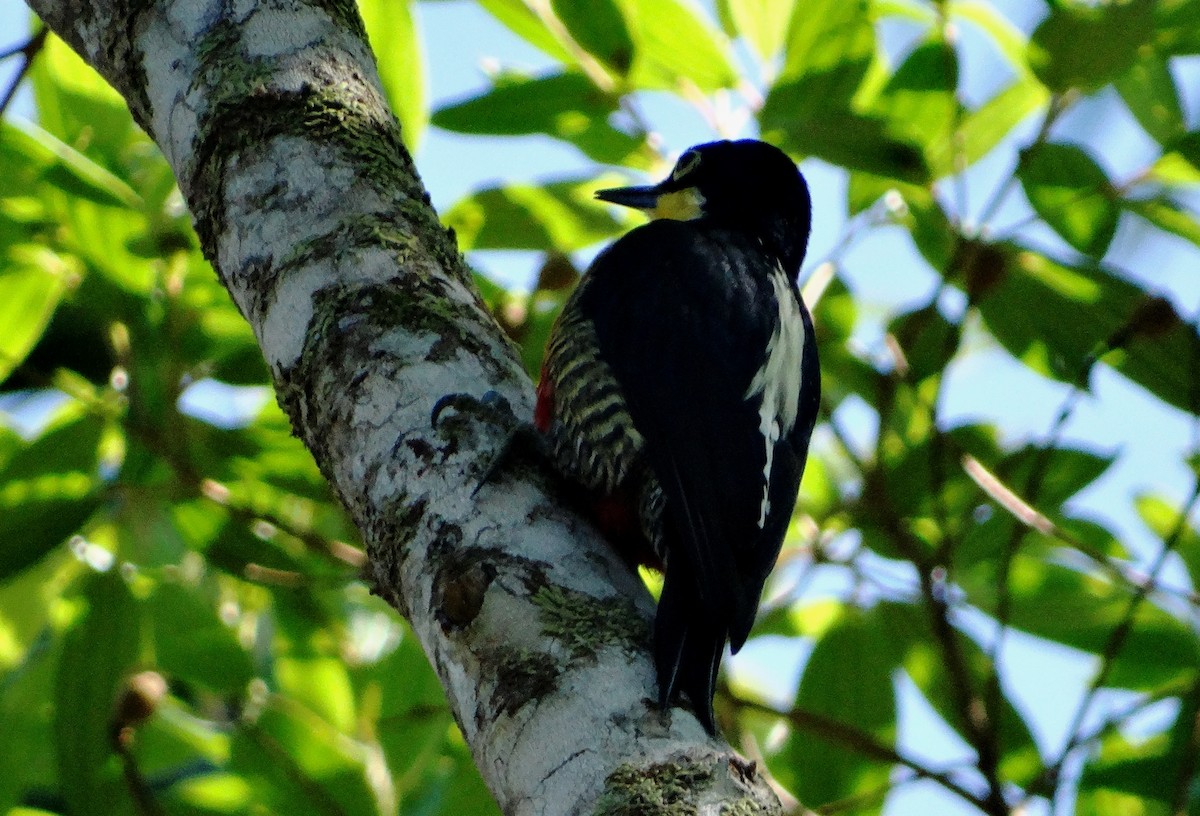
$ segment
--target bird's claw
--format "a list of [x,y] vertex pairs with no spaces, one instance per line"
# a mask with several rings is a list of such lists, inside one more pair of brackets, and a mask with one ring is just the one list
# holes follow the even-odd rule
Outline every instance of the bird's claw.
[[529,451],[538,459],[544,459],[548,456],[544,438],[532,425],[517,418],[509,400],[495,390],[489,390],[480,397],[464,393],[452,393],[443,396],[436,401],[430,413],[431,426],[437,430],[447,408],[462,413],[471,413],[504,431],[505,439],[496,451],[481,469],[479,480],[471,492],[472,497],[476,496],[520,450]]
[[448,408],[460,413],[469,412],[477,414],[494,424],[506,427],[513,427],[519,424],[511,405],[507,398],[495,390],[489,390],[479,397],[463,392],[457,392],[444,395],[435,402],[430,414],[431,427],[436,431],[442,419],[442,415]]

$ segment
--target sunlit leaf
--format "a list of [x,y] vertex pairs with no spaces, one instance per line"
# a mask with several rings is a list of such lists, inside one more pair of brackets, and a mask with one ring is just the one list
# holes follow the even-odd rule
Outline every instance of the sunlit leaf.
[[[881,626],[876,615],[849,608],[840,620],[820,637],[804,669],[795,703],[796,709],[830,718],[870,735],[886,746],[895,740],[896,704],[891,675],[900,662],[900,651]],[[796,727],[770,767],[775,776],[801,799],[813,807],[874,790],[886,784],[889,766],[865,757],[838,740],[801,725]]]
[[787,31],[785,58],[780,81],[794,81],[802,77],[809,78],[808,86],[814,88],[823,87],[830,94],[812,99],[810,104],[817,106],[838,106],[848,101],[857,89],[874,54],[875,37],[866,0],[816,0],[796,5]]
[[1028,77],[1016,80],[977,108],[965,113],[959,125],[956,142],[947,141],[931,147],[930,162],[938,174],[958,171],[970,166],[988,154],[1018,126],[1034,113],[1043,110],[1049,101],[1049,93],[1035,78]]
[[1166,61],[1154,53],[1140,59],[1128,71],[1116,78],[1115,85],[1123,101],[1145,131],[1158,142],[1165,145],[1182,136],[1186,130],[1186,124],[1174,78]]
[[[237,641],[234,631],[221,622],[211,604],[203,601],[195,589],[172,583],[164,582],[159,584],[149,601],[147,609],[152,615],[155,628],[155,647],[158,667],[172,676],[222,695],[234,695],[243,691],[253,675],[249,656]],[[180,632],[187,632],[187,637],[181,637]]]
[[615,0],[551,0],[551,6],[577,44],[618,75],[624,76],[630,71],[634,58],[634,45],[621,8]]
[[927,26],[936,22],[937,14],[931,7],[920,0],[871,0],[870,7],[872,14],[879,19],[891,17],[909,21]]
[[968,287],[977,291],[979,310],[988,329],[1009,351],[1039,373],[1074,383],[1081,375],[1090,357],[1114,345],[1119,347],[1104,354],[1101,360],[1161,399],[1185,411],[1194,411],[1192,360],[1200,359],[1200,337],[1174,310],[1168,301],[1152,297],[1102,266],[1068,266],[1035,252],[1014,247],[994,248],[984,254],[993,259],[977,273],[968,268]]
[[1167,195],[1155,198],[1138,200],[1124,200],[1121,205],[1126,211],[1134,213],[1160,229],[1185,239],[1200,247],[1200,216],[1186,209]]
[[274,696],[256,720],[240,725],[233,739],[229,770],[248,780],[255,791],[255,804],[272,812],[300,813],[310,810],[315,796],[326,811],[341,813],[379,813],[379,805],[368,782],[364,752],[318,717],[285,697]]
[[121,96],[56,35],[50,34],[33,65],[31,75],[39,125],[55,137],[100,163],[110,171],[115,171],[123,161],[122,154],[131,142],[147,138],[137,129]]
[[[920,147],[927,159],[934,154],[945,155],[950,152],[949,144],[955,121],[958,66],[954,50],[943,40],[936,38],[921,44],[913,50],[888,81],[871,108],[888,123],[888,130],[901,141]],[[955,169],[949,163],[933,169],[935,176],[944,175]]]
[[457,132],[514,135],[545,133],[573,144],[591,158],[604,163],[646,166],[651,155],[642,138],[618,130],[608,122],[608,117],[617,110],[617,98],[598,90],[582,73],[562,73],[532,79],[508,77],[484,94],[443,107],[434,114],[432,121],[436,126]]
[[[61,627],[45,626],[46,606],[46,587],[33,582],[52,583],[61,579],[61,575],[42,570],[32,570],[24,576],[0,588],[0,600],[5,607],[3,612],[8,621],[22,613],[41,613],[40,635],[18,664],[4,666],[0,704],[0,718],[8,746],[21,746],[21,761],[0,763],[0,810],[6,813],[24,798],[23,793],[29,789],[58,787],[58,763],[54,731],[54,706],[55,678],[60,650],[55,642],[52,646],[49,639]],[[13,594],[14,584],[28,581],[38,602],[31,610],[11,606],[23,600],[20,594]],[[0,625],[0,640],[6,626]]]
[[5,327],[0,334],[0,382],[4,381],[14,369],[22,363],[41,337],[70,281],[71,276],[69,270],[60,258],[48,249],[34,244],[0,246],[0,326]]
[[518,0],[480,0],[479,4],[514,33],[555,60],[570,65],[575,63],[567,48],[560,42],[528,3]]
[[1163,542],[1171,541],[1174,549],[1182,559],[1194,586],[1200,587],[1200,534],[1187,519],[1181,516],[1181,509],[1177,504],[1156,496],[1143,495],[1136,498],[1135,506],[1144,524]]
[[279,690],[321,718],[332,727],[344,733],[352,733],[355,720],[355,705],[353,692],[345,663],[340,656],[296,655],[282,655],[275,661],[275,674]]
[[1181,136],[1165,147],[1162,155],[1151,167],[1151,174],[1154,179],[1170,185],[1193,185],[1200,184],[1200,131],[1192,131]]
[[1140,49],[1152,40],[1154,33],[1153,11],[1156,0],[1130,0],[1130,2],[1095,5],[1073,2],[1055,4],[1047,18],[1041,22],[1031,37],[1031,62],[1036,73],[1050,88],[1059,91],[1075,88],[1093,90],[1111,81],[1126,71],[1137,59]]
[[482,190],[455,204],[444,215],[445,222],[456,230],[462,249],[528,249],[543,250],[550,247],[566,253],[614,236],[624,223],[615,219],[607,207],[595,201],[593,192],[607,186],[616,186],[613,180],[575,180],[554,182],[543,186],[516,185]]
[[87,608],[65,638],[55,684],[55,739],[63,794],[73,814],[105,816],[125,811],[129,806],[128,794],[113,747],[111,726],[118,689],[138,657],[142,622],[141,609],[116,570],[88,576],[82,589]]
[[424,50],[416,18],[416,0],[358,0],[359,11],[366,27],[384,90],[400,123],[403,138],[410,151],[417,150],[428,116]]
[[1103,256],[1114,236],[1119,215],[1119,206],[1111,184],[1103,170],[1082,148],[1069,144],[1043,143],[1025,152],[1018,168],[1018,174],[1030,203],[1038,214],[1068,243],[1082,253],[1096,257]]
[[[983,688],[994,671],[990,659],[975,642],[957,630],[953,631],[953,646],[961,656],[967,678],[956,676],[957,667],[948,667],[944,636],[932,631],[928,611],[915,606],[888,602],[878,606],[878,615],[885,624],[889,638],[904,650],[903,669],[944,722],[968,743],[975,728],[962,708],[958,684],[966,678],[975,689]],[[1033,780],[1041,770],[1040,754],[1032,735],[1022,716],[1009,699],[1006,690],[1001,686],[1001,711],[990,713],[997,718],[996,733],[999,740],[1000,764],[1004,777],[1020,784]]]
[[[1131,606],[1134,588],[1122,583],[1048,562],[1043,551],[1027,543],[1013,558],[1008,584],[1010,625],[1036,636],[1054,641],[1093,655],[1106,655],[1111,668],[1104,679],[1107,687],[1149,690],[1173,683],[1192,682],[1200,672],[1200,640],[1190,626],[1147,601]],[[959,579],[971,603],[991,615],[996,612],[1000,590],[995,572],[997,561],[979,561],[969,570],[959,571]],[[1117,627],[1129,627],[1117,653],[1109,653]]]
[[781,49],[788,30],[789,22],[796,4],[791,0],[719,0],[718,7],[722,20],[729,20],[729,27],[734,35],[744,37],[761,59],[770,61]]
[[720,31],[714,28],[701,10],[689,0],[616,0],[622,10],[635,46],[635,57],[629,80],[639,89],[681,90],[688,83],[704,93],[735,86],[739,77],[733,66],[728,42]]
[[[86,156],[35,125],[25,122],[18,126],[6,121],[0,124],[0,163],[7,168],[19,168],[22,175],[35,174],[36,180],[52,184],[70,195],[85,198],[104,205],[134,208],[141,206],[141,198],[128,184]],[[9,188],[8,192],[15,193],[32,191]],[[0,185],[12,181],[11,177],[0,180]]]
[[1179,711],[1171,728],[1166,732],[1142,739],[1130,740],[1117,732],[1104,737],[1096,756],[1089,757],[1080,780],[1080,793],[1099,792],[1113,792],[1135,796],[1141,805],[1150,808],[1171,806],[1182,792],[1175,786],[1164,781],[1185,779],[1191,774],[1195,755],[1195,728],[1197,713],[1197,700],[1194,694],[1180,700]]
[[43,434],[11,457],[0,471],[0,542],[0,579],[4,579],[29,566],[57,547],[92,515],[101,504],[98,447],[105,424],[102,419],[69,407]]
[[1018,83],[1030,71],[1028,45],[1027,39],[1023,32],[1007,19],[995,5],[985,0],[952,0],[949,4],[949,12],[953,18],[971,23],[983,31],[989,38],[998,51],[1018,75]]

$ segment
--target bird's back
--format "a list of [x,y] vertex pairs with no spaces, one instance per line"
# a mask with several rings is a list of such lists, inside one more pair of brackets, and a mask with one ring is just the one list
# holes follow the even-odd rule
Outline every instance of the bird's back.
[[665,581],[656,621],[655,650],[664,705],[679,688],[687,693],[706,727],[713,730],[711,702],[717,667],[728,637],[739,647],[752,623],[762,585],[778,553],[800,479],[811,424],[787,434],[775,451],[768,474],[761,402],[753,393],[756,374],[763,368],[780,321],[779,295],[796,299],[787,307],[803,318],[798,330],[803,353],[815,354],[808,317],[780,263],[749,235],[695,223],[663,220],[636,228],[599,255],[563,312],[551,338],[539,393],[539,414],[555,445],[561,470],[574,480],[626,504],[652,557],[638,558],[644,562],[665,561]]

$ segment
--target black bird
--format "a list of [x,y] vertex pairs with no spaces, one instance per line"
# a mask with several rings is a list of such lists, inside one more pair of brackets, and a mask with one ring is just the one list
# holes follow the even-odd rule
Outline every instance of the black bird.
[[535,425],[548,438],[556,467],[590,496],[598,525],[629,559],[664,570],[664,582],[653,631],[661,705],[665,708],[683,691],[708,733],[715,733],[712,699],[726,641],[736,653],[749,635],[765,580],[777,558],[795,503],[819,403],[819,370],[812,321],[795,285],[811,227],[811,200],[804,177],[784,152],[758,140],[704,143],[683,153],[668,178],[655,186],[599,190],[599,199],[643,210],[655,220],[628,233],[597,257],[555,324],[548,343],[538,391]]

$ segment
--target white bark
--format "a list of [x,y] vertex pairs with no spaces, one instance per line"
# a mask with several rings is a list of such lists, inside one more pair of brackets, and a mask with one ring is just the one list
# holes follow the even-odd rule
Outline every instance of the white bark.
[[511,349],[481,305],[452,239],[436,220],[387,108],[353,3],[234,0],[186,0],[132,5],[113,0],[30,0],[35,11],[114,84],[169,159],[192,211],[204,249],[259,339],[284,408],[363,533],[380,593],[408,617],[438,673],[484,778],[507,814],[776,812],[780,807],[760,777],[724,744],[708,739],[689,712],[655,708],[653,671],[647,650],[653,604],[636,578],[589,528],[557,503],[543,476],[529,468],[510,469],[472,498],[478,470],[501,442],[501,431],[476,410],[448,411],[436,432],[430,425],[430,408],[445,393],[498,391],[528,417],[532,390]]

